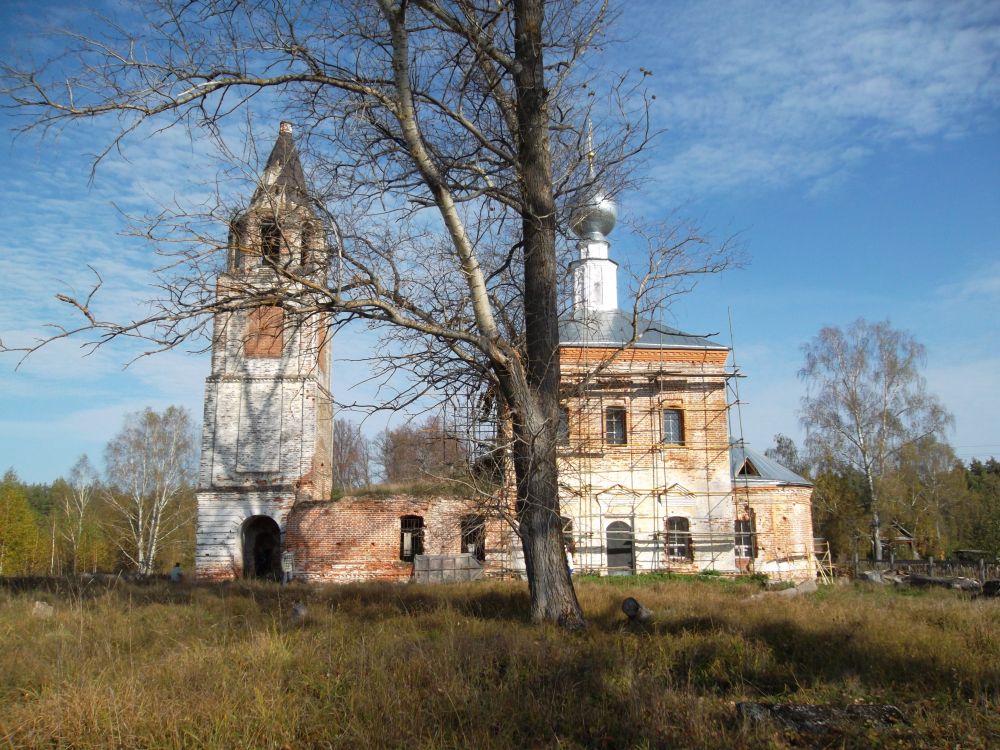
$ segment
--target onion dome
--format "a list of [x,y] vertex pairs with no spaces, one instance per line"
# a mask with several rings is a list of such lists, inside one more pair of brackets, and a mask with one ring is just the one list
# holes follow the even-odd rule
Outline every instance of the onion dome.
[[599,186],[595,186],[571,216],[570,225],[575,234],[582,239],[590,239],[601,240],[612,231],[615,226],[617,218],[617,206],[611,197]]

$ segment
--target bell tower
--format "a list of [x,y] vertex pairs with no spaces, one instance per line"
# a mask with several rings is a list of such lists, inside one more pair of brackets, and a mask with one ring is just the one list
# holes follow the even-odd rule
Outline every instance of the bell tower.
[[216,295],[227,311],[216,314],[213,323],[211,372],[206,381],[201,463],[199,476],[196,569],[199,578],[216,579],[238,576],[279,577],[286,518],[296,501],[328,499],[331,490],[332,406],[329,384],[328,318],[311,304],[311,285],[325,283],[327,263],[324,227],[310,201],[290,123],[283,122],[250,205],[231,225],[226,270],[217,277]]

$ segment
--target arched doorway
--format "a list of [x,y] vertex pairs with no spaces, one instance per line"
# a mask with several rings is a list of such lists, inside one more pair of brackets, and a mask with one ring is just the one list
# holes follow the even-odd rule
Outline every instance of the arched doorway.
[[633,535],[631,526],[627,522],[621,521],[615,521],[607,526],[607,566],[609,575],[630,575],[634,573]]
[[241,529],[243,560],[243,576],[249,578],[280,580],[281,576],[280,555],[280,542],[281,536],[278,524],[269,516],[253,516],[243,522]]

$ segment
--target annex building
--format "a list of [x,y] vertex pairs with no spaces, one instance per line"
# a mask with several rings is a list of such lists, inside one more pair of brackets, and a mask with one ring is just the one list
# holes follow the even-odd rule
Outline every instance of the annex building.
[[[211,372],[207,379],[198,501],[196,573],[202,579],[281,576],[282,561],[296,579],[314,581],[469,577],[515,574],[524,569],[519,542],[509,523],[477,499],[458,496],[350,496],[331,501],[332,402],[325,318],[296,312],[296,292],[326,280],[326,232],[311,205],[290,125],[283,123],[252,202],[230,231],[227,269],[217,277],[217,294],[224,297],[276,285],[277,267],[293,268],[300,290],[283,279],[282,305],[254,306],[215,316]],[[564,392],[558,452],[562,525],[575,573],[617,574],[658,571],[738,573],[757,572],[792,580],[816,576],[809,482],[734,438],[730,428],[733,371],[727,346],[623,313],[617,301],[617,265],[610,259],[608,238],[617,218],[613,201],[597,193],[573,219],[580,257],[571,265],[573,305],[560,327],[560,360]]]

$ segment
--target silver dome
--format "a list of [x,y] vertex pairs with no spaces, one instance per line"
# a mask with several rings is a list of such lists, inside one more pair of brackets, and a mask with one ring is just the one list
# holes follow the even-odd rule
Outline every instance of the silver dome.
[[591,193],[582,206],[574,211],[570,221],[571,228],[578,237],[584,238],[601,239],[610,233],[615,226],[617,218],[617,207],[614,200],[599,188]]

